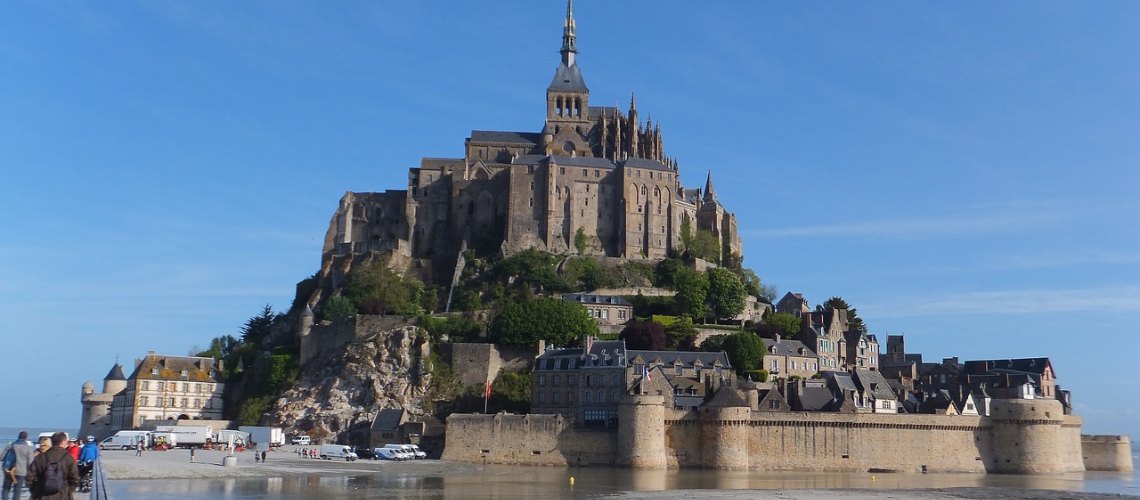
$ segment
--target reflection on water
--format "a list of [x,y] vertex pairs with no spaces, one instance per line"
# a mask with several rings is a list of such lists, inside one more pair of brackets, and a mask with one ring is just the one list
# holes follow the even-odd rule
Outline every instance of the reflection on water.
[[629,491],[704,489],[908,489],[979,487],[1046,489],[1139,495],[1140,487],[1133,473],[1080,473],[1050,476],[1020,476],[965,474],[896,474],[706,471],[702,470],[636,471],[626,469],[487,466],[473,472],[432,475],[409,475],[393,473],[379,473],[371,475],[299,475],[263,478],[113,481],[111,485],[115,500],[144,498],[185,498],[300,499],[304,498],[357,499],[364,497],[400,498],[556,498],[570,496],[593,496]]

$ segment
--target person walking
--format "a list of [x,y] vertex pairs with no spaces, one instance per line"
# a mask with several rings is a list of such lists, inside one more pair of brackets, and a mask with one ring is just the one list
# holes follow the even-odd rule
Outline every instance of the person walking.
[[29,468],[27,478],[27,483],[33,499],[44,500],[73,500],[73,492],[79,484],[79,475],[76,462],[64,447],[67,441],[67,433],[57,432],[51,436],[52,447],[34,459]]
[[140,437],[136,444],[136,457],[140,457],[142,456],[143,448],[143,439]]
[[[23,489],[26,487],[26,478],[29,466],[34,458],[34,449],[27,440],[29,434],[25,431],[20,431],[17,440],[8,445],[0,456],[5,458],[5,466],[2,492],[0,496],[4,500],[19,500]],[[9,453],[11,451],[11,465],[7,466]]]
[[[86,442],[82,447],[78,459],[78,465],[81,479],[87,477],[93,470],[94,463],[98,458],[99,452],[98,445],[95,440],[94,436],[87,436]],[[89,481],[84,484],[90,484]]]

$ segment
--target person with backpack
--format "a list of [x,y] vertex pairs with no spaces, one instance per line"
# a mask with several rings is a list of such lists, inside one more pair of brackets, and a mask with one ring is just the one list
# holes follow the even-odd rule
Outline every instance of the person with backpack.
[[80,479],[76,462],[64,447],[67,441],[67,434],[63,432],[58,432],[52,435],[51,441],[53,446],[33,460],[28,470],[27,483],[33,500],[73,500],[73,492],[78,485]]
[[3,480],[3,489],[0,497],[4,500],[19,500],[22,492],[26,485],[26,479],[28,468],[34,457],[34,451],[32,447],[27,441],[28,435],[27,431],[20,431],[18,439],[7,446],[2,454],[4,475]]

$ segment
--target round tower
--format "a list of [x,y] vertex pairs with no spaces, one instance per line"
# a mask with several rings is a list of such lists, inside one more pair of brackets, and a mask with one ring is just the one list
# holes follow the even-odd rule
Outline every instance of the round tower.
[[103,391],[102,392],[112,396],[126,389],[127,383],[121,364],[116,363],[112,368],[104,379]]
[[990,414],[993,427],[993,436],[991,444],[992,468],[993,472],[1020,474],[1049,474],[1066,472],[1061,456],[1061,427],[1064,417],[1061,403],[1054,399],[993,399]]
[[629,395],[619,404],[619,421],[618,446],[616,464],[636,469],[663,469],[667,467],[665,448],[664,417],[665,401],[663,395]]
[[301,314],[298,329],[298,337],[303,337],[308,335],[314,323],[314,315],[308,304],[306,304]]
[[706,407],[700,408],[701,440],[701,454],[703,467],[710,469],[733,470],[747,470],[749,466],[748,450],[749,436],[750,408],[745,406]]

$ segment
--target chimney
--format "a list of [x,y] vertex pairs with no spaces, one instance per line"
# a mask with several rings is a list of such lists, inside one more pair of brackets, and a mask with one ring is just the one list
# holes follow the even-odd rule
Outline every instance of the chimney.
[[777,332],[774,336],[775,343],[778,344],[781,340],[781,335],[778,333]]
[[540,355],[545,352],[545,340],[541,339],[540,338],[537,345],[537,349],[538,355]]
[[224,370],[224,360],[220,359],[219,358],[216,362],[216,370],[219,374],[220,375]]

